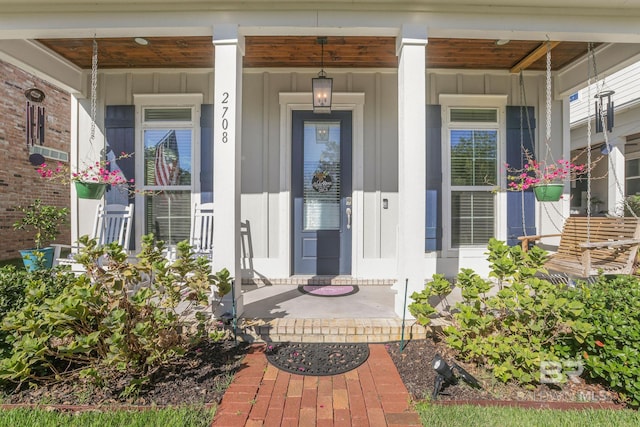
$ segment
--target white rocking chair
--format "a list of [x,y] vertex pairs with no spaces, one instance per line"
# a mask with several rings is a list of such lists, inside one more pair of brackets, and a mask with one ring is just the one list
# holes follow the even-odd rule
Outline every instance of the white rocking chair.
[[[213,203],[208,203],[200,204],[196,203],[194,206],[194,212],[191,224],[189,240],[189,244],[197,257],[207,257],[211,262],[213,253],[213,238],[214,216],[214,210]],[[171,245],[166,248],[166,256],[169,261],[175,261],[177,254],[175,245]]]
[[194,209],[194,217],[191,225],[190,240],[190,244],[197,256],[207,256],[211,261],[213,253],[213,238],[214,216],[214,203],[208,203],[200,204],[196,203]]
[[[126,205],[112,204],[104,206],[101,203],[98,207],[93,232],[90,237],[96,239],[99,246],[116,242],[128,252],[129,240],[130,240],[133,218],[134,204]],[[71,265],[78,265],[73,259],[60,257],[62,248],[71,248],[72,252],[80,248],[76,246],[54,244],[54,265],[62,264]],[[77,271],[76,267],[71,270]]]

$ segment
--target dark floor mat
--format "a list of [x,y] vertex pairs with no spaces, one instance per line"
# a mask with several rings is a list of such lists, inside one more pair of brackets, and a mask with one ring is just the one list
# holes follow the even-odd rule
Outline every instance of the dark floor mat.
[[356,368],[366,361],[369,355],[369,348],[367,344],[335,343],[273,343],[268,346],[266,354],[268,360],[271,364],[284,371],[300,375],[323,376],[342,374]]

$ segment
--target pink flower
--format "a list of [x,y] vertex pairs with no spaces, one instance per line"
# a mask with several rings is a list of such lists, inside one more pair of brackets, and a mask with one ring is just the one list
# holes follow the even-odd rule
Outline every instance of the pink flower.
[[508,176],[508,189],[518,191],[522,191],[538,184],[547,184],[553,182],[558,182],[569,178],[574,174],[583,172],[587,169],[585,165],[578,165],[565,159],[561,159],[552,164],[548,164],[530,159],[524,164],[522,169],[508,169],[512,174]]
[[[58,181],[62,183],[67,183],[73,181],[82,181],[114,185],[133,184],[135,179],[128,179],[118,170],[109,170],[110,161],[97,161],[87,166],[76,171],[71,171],[69,165],[60,162],[53,168],[49,167],[46,163],[41,164],[36,170],[41,177],[46,179]],[[132,154],[122,153],[116,160],[124,158],[130,158]]]

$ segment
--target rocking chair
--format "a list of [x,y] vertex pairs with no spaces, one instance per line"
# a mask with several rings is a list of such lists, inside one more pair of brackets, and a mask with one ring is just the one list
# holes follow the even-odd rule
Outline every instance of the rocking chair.
[[[98,207],[93,231],[90,237],[97,240],[97,245],[102,246],[115,242],[122,246],[125,251],[128,251],[129,242],[131,233],[134,205],[131,204],[127,206],[116,204],[103,206],[101,203]],[[53,244],[54,248],[54,265],[64,264],[73,266],[78,264],[73,259],[63,258],[60,257],[62,248],[71,248],[73,253],[80,247],[67,245]],[[72,267],[75,272],[77,269]]]

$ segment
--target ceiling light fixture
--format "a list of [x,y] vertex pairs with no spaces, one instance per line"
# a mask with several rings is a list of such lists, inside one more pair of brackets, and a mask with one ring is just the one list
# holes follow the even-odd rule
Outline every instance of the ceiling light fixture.
[[321,70],[318,74],[318,78],[312,78],[313,108],[314,113],[331,113],[332,93],[332,88],[333,78],[327,78],[324,69],[324,45],[327,44],[327,37],[317,37],[317,43],[321,45]]
[[146,39],[141,37],[135,37],[134,40],[136,44],[143,46],[147,46],[149,43],[150,42]]
[[496,45],[501,46],[508,44],[510,41],[509,39],[499,39],[495,41],[495,43]]

